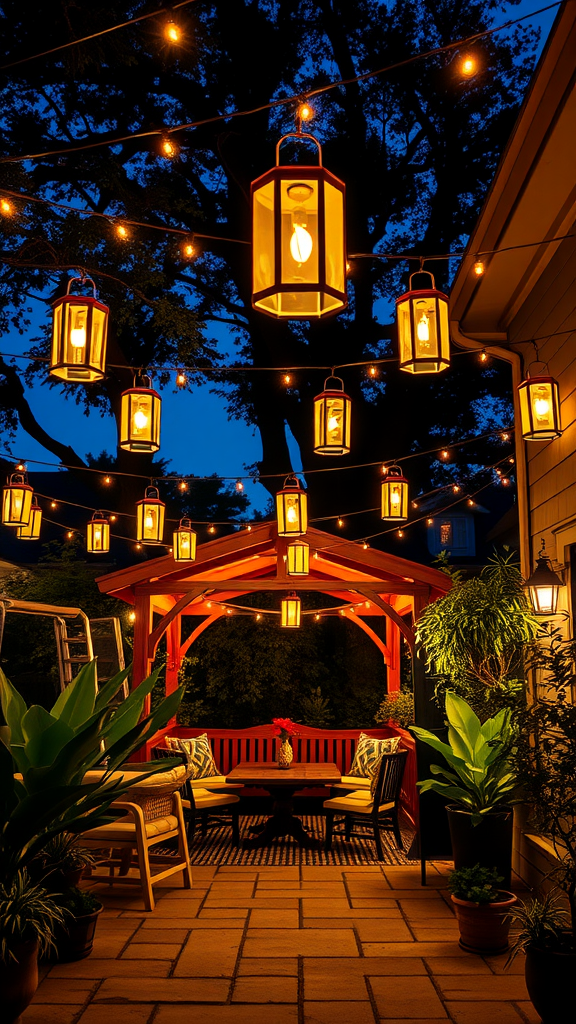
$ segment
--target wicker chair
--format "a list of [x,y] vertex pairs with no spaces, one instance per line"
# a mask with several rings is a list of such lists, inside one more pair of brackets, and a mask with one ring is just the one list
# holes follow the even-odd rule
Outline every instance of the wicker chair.
[[[186,822],[188,841],[191,847],[198,823],[204,838],[209,828],[224,825],[231,826],[233,845],[239,846],[239,796],[227,790],[242,789],[242,785],[226,783],[226,776],[215,776],[201,779],[188,779],[181,789],[183,811]],[[152,751],[154,759],[179,757],[186,764],[186,756],[176,751],[156,746]]]
[[[380,760],[373,793],[365,787],[325,801],[323,806],[326,812],[326,826],[325,849],[330,851],[334,832],[344,834],[345,839],[349,839],[353,835],[364,835],[353,828],[354,824],[372,825],[378,860],[384,860],[380,834],[380,829],[386,824],[393,829],[398,849],[403,850],[403,844],[398,821],[398,805],[401,786],[408,752],[405,748],[394,753],[384,754]],[[343,815],[344,822],[334,827],[334,819]]]
[[[182,804],[179,791],[187,772],[182,766],[141,781],[131,788],[122,799],[113,802],[112,807],[127,812],[116,821],[90,830],[81,835],[79,841],[82,846],[107,852],[90,874],[91,881],[127,885],[141,885],[146,911],[153,911],[155,904],[152,886],[173,874],[182,873],[184,889],[192,888],[192,876]],[[174,837],[178,837],[178,857],[150,854],[149,850],[155,845],[164,844]],[[90,772],[84,779],[85,784],[96,780],[91,777],[102,774]],[[136,876],[127,874],[130,867],[139,869]],[[151,865],[165,865],[158,871],[152,872]],[[125,776],[126,772],[116,773]]]

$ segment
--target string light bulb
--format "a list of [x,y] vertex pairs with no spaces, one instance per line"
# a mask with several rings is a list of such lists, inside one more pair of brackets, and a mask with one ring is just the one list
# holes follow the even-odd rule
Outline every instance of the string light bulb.
[[166,23],[164,33],[167,40],[172,43],[176,43],[180,41],[181,37],[181,32],[179,27],[172,18]]
[[182,492],[186,492],[188,489],[188,485],[185,480],[181,480],[178,485],[179,490]]
[[109,516],[110,522],[115,522],[117,521],[117,517],[114,513]]
[[50,506],[51,509],[54,510],[58,508],[57,503],[53,501],[51,501]]
[[500,435],[503,442],[507,442],[510,438],[510,437],[509,433],[505,432]]
[[197,254],[197,250],[196,246],[193,241],[185,241],[182,246],[182,252],[186,259],[193,259]]
[[456,494],[460,492],[461,489],[459,485],[455,484],[452,487],[452,492]]
[[400,529],[397,531],[397,535],[399,538],[403,538],[404,534],[404,530]]
[[433,519],[431,518],[427,518],[426,522],[428,526],[431,526],[433,523]]
[[168,159],[172,159],[178,155],[179,148],[176,142],[168,136],[166,136],[161,139],[160,147],[161,155]]
[[488,360],[488,355],[484,349],[483,349],[479,355],[479,361],[483,363],[487,362]]
[[123,224],[117,224],[115,228],[116,235],[120,238],[124,240],[128,239],[129,233],[127,227]]
[[440,451],[440,458],[446,461],[449,457],[449,451],[445,449],[444,449]]
[[337,520],[337,526],[341,528],[344,524],[343,519],[339,517]]
[[304,122],[308,122],[312,120],[315,115],[315,110],[308,102],[304,102],[299,105],[297,112],[297,117],[299,121]]
[[470,507],[474,507],[475,505],[474,499],[470,498],[467,501],[467,505]]
[[134,623],[136,618],[136,614],[133,610],[128,613],[128,620],[130,623]]
[[208,527],[208,533],[213,534],[217,531],[216,530],[214,524],[210,524]]
[[244,485],[242,480],[241,479],[237,479],[235,484],[235,488],[236,492],[240,493],[244,491]]
[[187,377],[184,371],[181,370],[176,372],[176,385],[179,387],[184,387],[187,383]]
[[366,550],[370,547],[369,546],[367,542],[368,541],[363,541],[362,546],[364,550]]
[[67,532],[66,536],[69,540],[73,538],[74,534],[73,535],[73,531],[67,531]]
[[292,383],[292,378],[290,374],[286,374],[283,376],[283,380],[284,384],[288,386]]
[[474,274],[478,277],[483,276],[485,272],[485,265],[482,260],[477,259],[473,265],[473,270]]
[[2,198],[0,201],[0,210],[4,215],[9,216],[13,214],[14,210],[12,203],[6,198]]
[[474,76],[478,69],[478,62],[473,56],[465,56],[460,63],[460,72],[463,77],[470,78]]
[[373,379],[376,378],[378,372],[376,366],[372,364],[367,369],[367,373],[369,377]]

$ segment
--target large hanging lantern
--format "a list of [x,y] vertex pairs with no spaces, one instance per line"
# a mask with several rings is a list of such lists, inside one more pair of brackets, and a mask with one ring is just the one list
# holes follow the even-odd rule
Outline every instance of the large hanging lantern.
[[87,525],[87,540],[86,544],[87,552],[99,554],[108,552],[110,548],[110,526],[108,521],[102,512],[98,511],[94,513],[91,521]]
[[556,613],[560,587],[564,586],[563,582],[553,569],[545,550],[545,543],[542,538],[542,547],[537,558],[535,570],[525,583],[529,593],[531,602],[534,612],[538,615],[552,615]]
[[[100,380],[104,377],[109,308],[98,301],[94,282],[89,278],[82,276],[69,279],[66,295],[59,298],[53,304],[53,328],[51,354],[49,371],[52,376],[70,382],[90,382]],[[92,297],[69,294],[72,284],[78,281],[83,285],[91,283],[93,291]]]
[[399,466],[394,465],[388,468],[385,476],[381,484],[381,519],[399,521],[408,519],[409,482],[403,475]]
[[196,557],[196,549],[197,537],[196,533],[192,528],[192,524],[190,519],[185,517],[181,519],[177,530],[173,532],[173,557],[176,562],[183,562],[194,561]]
[[301,621],[301,599],[295,593],[291,593],[282,599],[281,604],[281,626],[288,628],[299,628]]
[[448,306],[449,301],[447,296],[435,288],[434,276],[430,272],[421,270],[416,273],[426,273],[431,279],[431,288],[423,290],[411,290],[413,274],[409,277],[409,291],[399,297],[396,301],[399,354],[399,368],[409,373],[437,373],[448,367],[450,363],[450,348]]
[[276,494],[278,537],[291,537],[305,534],[307,530],[307,494],[302,488],[299,481],[293,474],[285,479],[283,489]]
[[344,390],[344,385],[341,378],[332,376],[325,381],[323,392],[314,398],[314,453],[322,455],[341,455],[348,454],[350,450],[351,412],[351,400]]
[[309,575],[309,546],[307,542],[298,540],[287,545],[286,550],[286,570],[288,575],[293,576],[305,576]]
[[154,485],[146,488],[145,497],[136,503],[137,515],[137,541],[144,544],[161,544],[163,540],[165,509],[165,504],[159,498],[159,491]]
[[17,539],[35,541],[40,539],[42,515],[42,509],[38,504],[34,495],[31,506],[30,519],[28,524],[17,528],[16,535]]
[[12,474],[3,490],[2,501],[2,524],[7,526],[20,527],[26,527],[30,524],[33,493],[33,488],[26,482],[26,474],[22,472],[17,472]]
[[147,375],[143,375],[137,378],[138,386],[136,380],[133,387],[122,393],[121,400],[120,448],[127,451],[155,453],[160,449],[160,435],[161,401],[160,395],[151,387],[151,378]]
[[[276,146],[276,166],[252,183],[253,237],[253,307],[277,318],[310,319],[338,312],[346,307],[345,185],[322,166],[322,153],[320,145],[314,136],[302,132],[286,134]],[[311,142],[318,147],[319,166],[279,166],[280,145],[288,138]]]
[[538,376],[530,377],[528,373],[526,378],[518,387],[520,406],[522,435],[525,440],[549,440],[561,436],[559,384],[552,376]]

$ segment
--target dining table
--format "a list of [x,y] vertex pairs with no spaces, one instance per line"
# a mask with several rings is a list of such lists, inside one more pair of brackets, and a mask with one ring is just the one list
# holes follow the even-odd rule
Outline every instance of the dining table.
[[272,813],[263,825],[259,825],[253,830],[256,834],[252,837],[244,839],[243,847],[247,849],[268,846],[276,838],[290,835],[303,847],[318,849],[322,844],[322,840],[310,835],[299,817],[294,814],[293,801],[294,793],[298,790],[309,787],[330,786],[340,782],[341,773],[335,763],[306,763],[292,762],[289,768],[280,768],[276,762],[240,762],[227,776],[227,782],[263,788],[269,792],[273,800]]

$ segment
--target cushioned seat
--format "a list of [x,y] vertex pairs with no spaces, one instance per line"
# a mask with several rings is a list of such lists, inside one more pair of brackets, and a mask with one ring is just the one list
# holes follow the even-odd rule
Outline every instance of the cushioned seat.
[[[228,784],[225,776],[219,774],[211,753],[209,757],[206,748],[210,749],[207,736],[198,737],[201,742],[200,754],[196,755],[192,746],[194,741],[182,741],[173,739],[170,749],[158,746],[154,748],[152,752],[155,759],[179,756],[187,764],[188,776],[182,787],[182,803],[186,819],[188,840],[192,844],[195,834],[198,812],[202,836],[206,835],[209,827],[231,824],[234,845],[239,846],[239,797],[229,791],[244,788],[241,784]],[[230,817],[222,816],[228,813]]]
[[[83,833],[83,840],[94,838],[100,840],[106,840],[112,843],[117,840],[122,841],[131,835],[135,837],[135,823],[131,816],[127,816],[117,821]],[[144,826],[147,837],[161,835],[178,827],[178,819],[173,814],[150,821],[145,821]]]
[[[353,832],[352,823],[360,823],[365,829],[366,825],[372,824],[378,859],[383,861],[383,853],[380,833],[380,829],[386,819],[391,821],[398,848],[403,849],[402,839],[398,822],[398,800],[408,751],[404,749],[393,753],[382,753],[374,768],[369,788],[355,789],[341,796],[332,797],[323,803],[326,814],[326,835],[325,846],[326,850],[331,850],[332,838],[334,831],[343,834],[349,840],[352,834],[365,836],[365,832]],[[343,816],[343,825],[334,826],[335,816]],[[347,788],[342,782],[340,788]]]
[[371,777],[342,776],[340,783],[333,784],[330,788],[335,789],[357,790],[358,789],[370,790],[371,781]]
[[[332,810],[336,813],[355,812],[372,813],[373,809],[373,802],[370,790],[363,790],[350,793],[345,796],[330,799],[324,802],[324,808]],[[392,801],[379,806],[379,813],[389,809],[395,805]]]
[[[233,794],[221,793],[213,792],[207,789],[197,787],[193,787],[194,793],[194,804],[197,810],[212,807],[223,807],[232,805],[234,803],[239,803],[239,797]],[[191,801],[185,798],[182,802],[184,808],[190,809],[191,805]]]

